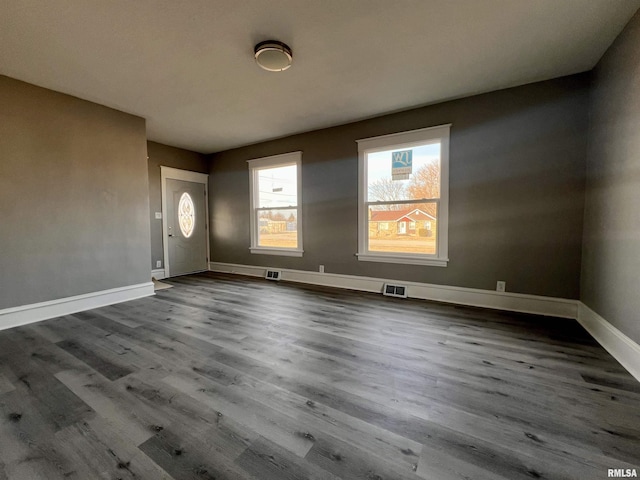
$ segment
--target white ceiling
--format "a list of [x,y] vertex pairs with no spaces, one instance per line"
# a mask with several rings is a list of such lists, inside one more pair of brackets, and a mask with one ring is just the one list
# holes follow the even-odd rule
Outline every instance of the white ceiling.
[[[432,103],[584,71],[592,68],[640,5],[640,0],[171,0],[0,0],[0,73],[15,78],[145,117],[150,140],[208,153]],[[287,72],[273,73],[261,70],[253,61],[253,45],[268,38],[286,42],[293,50],[294,64]]]

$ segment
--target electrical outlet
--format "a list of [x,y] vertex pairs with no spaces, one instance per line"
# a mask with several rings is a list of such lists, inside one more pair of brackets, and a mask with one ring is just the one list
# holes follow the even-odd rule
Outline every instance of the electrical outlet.
[[499,292],[505,292],[506,290],[506,282],[504,281],[497,281],[496,291]]
[[325,268],[324,265],[319,265],[319,271],[320,273],[324,273],[325,272]]
[[162,266],[162,262],[161,260],[157,260],[156,263],[156,268],[161,268]]
[[162,212],[155,212],[155,219],[162,219]]

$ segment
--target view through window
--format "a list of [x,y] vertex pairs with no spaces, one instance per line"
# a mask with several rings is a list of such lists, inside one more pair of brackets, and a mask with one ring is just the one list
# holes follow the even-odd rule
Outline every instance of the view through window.
[[297,237],[297,169],[296,164],[292,165],[270,168],[258,169],[258,245],[263,247],[298,248]]
[[252,184],[252,253],[283,253],[283,251],[301,252],[301,237],[299,227],[300,215],[299,200],[300,152],[250,161],[250,165]]
[[[433,144],[400,150],[388,150],[367,154],[368,247],[369,251],[436,255],[437,250],[436,239],[439,200],[440,196],[440,142]],[[395,155],[397,165],[411,162],[411,167],[401,167],[412,173],[392,174]]]
[[441,127],[414,131],[359,141],[361,178],[363,182],[360,199],[359,260],[446,265],[447,258],[448,170],[448,149],[449,125]]

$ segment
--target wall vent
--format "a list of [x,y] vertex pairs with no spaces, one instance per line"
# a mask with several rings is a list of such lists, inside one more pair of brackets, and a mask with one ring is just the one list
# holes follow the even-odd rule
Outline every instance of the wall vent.
[[403,285],[398,285],[385,283],[383,289],[383,295],[403,298],[407,298],[407,287]]
[[265,279],[270,280],[279,281],[281,278],[281,271],[275,270],[271,270],[267,269]]

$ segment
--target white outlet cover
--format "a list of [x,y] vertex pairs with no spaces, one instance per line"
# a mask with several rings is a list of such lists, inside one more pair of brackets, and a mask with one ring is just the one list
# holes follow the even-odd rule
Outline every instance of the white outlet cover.
[[161,268],[162,266],[162,261],[160,260],[159,259],[156,263],[156,268]]
[[155,219],[162,219],[162,212],[155,212]]
[[504,281],[499,281],[497,282],[496,291],[501,292],[505,292],[506,290],[506,282]]

